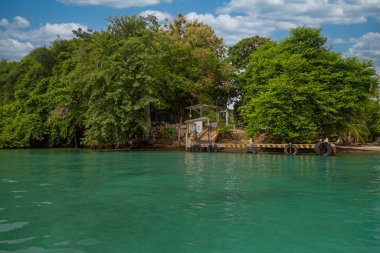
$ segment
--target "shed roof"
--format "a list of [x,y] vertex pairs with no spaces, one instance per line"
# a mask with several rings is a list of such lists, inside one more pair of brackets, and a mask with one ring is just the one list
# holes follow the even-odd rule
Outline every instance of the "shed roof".
[[209,108],[212,109],[222,109],[221,107],[213,105],[202,104],[199,104],[195,105],[186,107],[186,109],[198,110],[203,109]]

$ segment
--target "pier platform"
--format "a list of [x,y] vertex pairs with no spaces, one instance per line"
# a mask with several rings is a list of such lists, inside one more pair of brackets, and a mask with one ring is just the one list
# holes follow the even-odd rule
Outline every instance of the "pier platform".
[[204,143],[200,142],[192,145],[186,149],[187,151],[198,152],[243,152],[250,153],[254,154],[264,152],[282,152],[287,155],[295,155],[299,153],[311,153],[313,152],[318,155],[325,155],[323,156],[332,155],[332,156],[336,155],[336,145],[329,143],[303,144],[268,144],[258,143],[260,144],[252,143],[244,144],[222,143]]

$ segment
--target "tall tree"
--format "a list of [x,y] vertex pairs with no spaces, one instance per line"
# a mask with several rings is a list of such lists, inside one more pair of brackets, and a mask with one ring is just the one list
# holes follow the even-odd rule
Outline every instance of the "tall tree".
[[244,78],[242,74],[246,69],[251,60],[251,55],[255,53],[258,47],[270,41],[270,39],[258,36],[243,39],[236,44],[228,48],[228,56],[225,60],[234,67],[235,71],[231,78],[231,83],[234,88],[232,89],[234,92],[233,96],[235,120],[239,121],[243,121],[240,111],[245,102],[243,99],[245,92],[244,88],[246,79]]
[[210,26],[196,20],[188,22],[182,14],[179,14],[177,18],[172,23],[167,26],[167,33],[177,42],[178,46],[187,51],[187,58],[183,64],[182,72],[188,81],[189,86],[188,89],[198,102],[205,103],[211,103],[223,106],[230,100],[233,94],[233,88],[229,78],[234,70],[227,64],[223,60],[225,56],[225,47],[222,38],[218,37]]
[[338,54],[330,51],[326,44],[327,39],[321,35],[321,30],[312,28],[299,27],[291,30],[290,35],[279,43],[267,43],[263,46],[258,48],[257,52],[253,54],[246,72],[242,74],[245,81],[245,91],[243,112],[248,128],[249,135],[253,136],[261,134],[266,134],[268,140],[279,142],[289,142],[312,141],[322,137],[337,137],[346,126],[357,121],[363,121],[363,118],[359,118],[359,111],[368,104],[378,82],[373,64],[368,61],[363,61],[356,58],[345,58]]
[[243,39],[236,44],[228,48],[228,56],[227,60],[240,72],[244,71],[246,67],[247,67],[250,61],[250,57],[252,54],[256,52],[257,48],[261,45],[265,44],[267,42],[271,40],[268,38],[261,37],[256,35],[256,36]]

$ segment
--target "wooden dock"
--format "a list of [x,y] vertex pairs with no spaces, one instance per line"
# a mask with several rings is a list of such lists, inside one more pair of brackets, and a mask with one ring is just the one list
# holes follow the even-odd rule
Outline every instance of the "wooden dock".
[[334,144],[328,143],[304,144],[291,144],[293,143],[285,144],[274,144],[252,143],[244,144],[222,143],[206,143],[197,143],[192,145],[187,151],[198,152],[243,152],[250,153],[254,154],[263,152],[280,151],[287,155],[297,155],[300,151],[308,153],[314,152],[318,155],[328,156],[326,155],[336,155],[336,148]]

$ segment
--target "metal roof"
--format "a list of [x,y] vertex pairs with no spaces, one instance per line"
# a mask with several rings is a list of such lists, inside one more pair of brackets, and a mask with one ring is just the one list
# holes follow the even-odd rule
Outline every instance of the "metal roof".
[[208,108],[215,109],[222,109],[221,107],[213,105],[202,104],[199,104],[195,105],[186,107],[186,109],[190,109],[194,110]]

